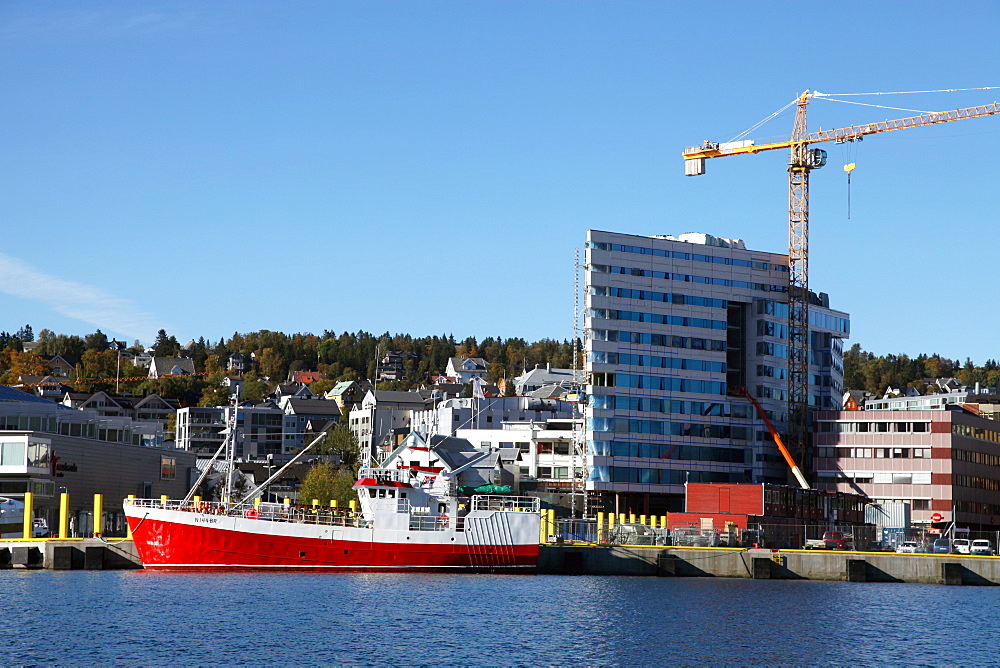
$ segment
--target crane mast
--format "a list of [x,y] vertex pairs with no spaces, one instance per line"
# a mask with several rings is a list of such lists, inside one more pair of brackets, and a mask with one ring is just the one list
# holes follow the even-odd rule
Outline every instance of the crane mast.
[[809,172],[826,165],[826,151],[811,148],[811,144],[829,141],[841,142],[861,140],[865,135],[1000,114],[1000,104],[996,103],[948,111],[929,113],[911,117],[809,133],[807,122],[807,107],[812,97],[825,97],[822,93],[807,90],[796,98],[796,111],[792,132],[788,140],[758,144],[751,140],[718,143],[707,141],[700,146],[687,148],[683,151],[686,176],[704,175],[706,159],[763,152],[778,149],[789,149],[788,238],[789,290],[787,319],[789,343],[787,400],[788,418],[787,427],[788,443],[795,459],[808,471],[812,464],[809,428],[809,313],[810,297],[808,276],[809,270]]

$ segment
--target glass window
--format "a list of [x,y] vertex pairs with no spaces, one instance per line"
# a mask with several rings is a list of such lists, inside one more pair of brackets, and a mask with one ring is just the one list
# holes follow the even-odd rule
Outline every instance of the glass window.
[[7,441],[5,442],[0,442],[0,466],[18,466],[22,467],[26,465],[26,442]]
[[176,477],[176,457],[161,456],[161,471],[160,480],[174,480]]

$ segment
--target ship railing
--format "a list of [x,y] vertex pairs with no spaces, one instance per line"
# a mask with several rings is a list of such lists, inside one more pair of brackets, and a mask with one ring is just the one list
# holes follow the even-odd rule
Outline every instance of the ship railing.
[[407,483],[411,482],[411,475],[409,469],[385,468],[364,467],[359,470],[358,479],[371,478],[382,481],[393,482]]
[[464,531],[465,521],[465,517],[451,517],[445,514],[427,516],[421,515],[411,515],[408,527],[410,531],[444,531],[449,530]]
[[474,495],[472,498],[472,511],[495,511],[540,512],[540,499],[536,497],[526,496],[484,495]]
[[369,527],[373,524],[356,513],[346,509],[300,507],[276,503],[246,504],[233,504],[211,501],[189,502],[185,504],[181,500],[167,499],[127,499],[126,503],[137,507],[141,507],[210,514],[278,522],[313,524],[348,527]]

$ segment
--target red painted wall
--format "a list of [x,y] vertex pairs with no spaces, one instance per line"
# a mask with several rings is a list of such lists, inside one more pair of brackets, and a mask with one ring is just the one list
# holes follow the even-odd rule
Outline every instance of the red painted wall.
[[690,483],[687,485],[686,506],[686,513],[731,513],[749,515],[764,515],[763,484],[724,484]]

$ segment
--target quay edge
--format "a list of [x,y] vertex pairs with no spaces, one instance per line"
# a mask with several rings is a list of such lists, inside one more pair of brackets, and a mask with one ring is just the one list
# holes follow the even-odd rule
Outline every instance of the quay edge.
[[783,579],[931,584],[1000,585],[1000,557],[970,556],[950,554],[904,554],[873,552],[713,548],[672,548],[644,546],[565,545],[541,545],[538,566],[538,574],[663,576],[670,577],[717,577],[759,579]]
[[141,569],[142,565],[133,542],[129,540],[111,539],[106,542],[98,538],[79,538],[75,539],[56,539],[8,540],[0,541],[0,568],[67,570],[118,570]]

